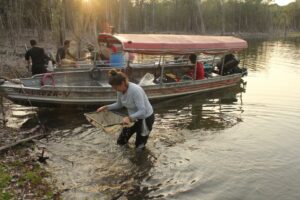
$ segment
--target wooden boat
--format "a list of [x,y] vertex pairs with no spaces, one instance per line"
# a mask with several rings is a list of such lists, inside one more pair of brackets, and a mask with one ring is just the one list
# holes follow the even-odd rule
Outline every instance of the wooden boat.
[[[154,77],[154,81],[151,80],[151,84],[141,84],[151,101],[160,100],[164,98],[171,98],[183,95],[215,90],[232,86],[238,84],[246,71],[240,71],[224,75],[208,72],[206,78],[201,80],[196,80],[192,79],[188,80],[178,79],[171,81],[166,79],[168,73],[179,77],[189,68],[193,68],[194,65],[176,60],[172,61],[162,62],[163,58],[174,56],[185,55],[193,53],[202,53],[212,55],[221,55],[232,52],[236,52],[247,48],[247,42],[238,38],[226,36],[203,36],[181,35],[160,35],[122,34],[116,35],[100,34],[98,39],[99,43],[109,43],[120,47],[123,52],[133,53],[147,55],[160,55],[160,61],[149,64],[132,64],[128,63],[124,66],[117,66],[128,75],[130,81],[140,84],[147,76]],[[36,106],[62,106],[66,105],[83,106],[98,106],[102,104],[107,104],[116,100],[116,93],[107,82],[108,78],[107,74],[111,67],[101,66],[103,67],[96,67],[90,70],[85,70],[58,72],[36,75],[30,78],[25,78],[12,80],[0,81],[0,94],[5,97],[18,104]],[[213,63],[207,63],[213,67]]]

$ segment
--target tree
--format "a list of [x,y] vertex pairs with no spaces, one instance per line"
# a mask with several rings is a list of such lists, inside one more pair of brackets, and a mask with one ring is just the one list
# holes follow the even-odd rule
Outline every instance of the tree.
[[204,33],[206,32],[205,28],[205,24],[202,10],[201,5],[201,0],[198,0],[197,3],[197,5],[198,9],[201,22],[201,33],[205,34]]

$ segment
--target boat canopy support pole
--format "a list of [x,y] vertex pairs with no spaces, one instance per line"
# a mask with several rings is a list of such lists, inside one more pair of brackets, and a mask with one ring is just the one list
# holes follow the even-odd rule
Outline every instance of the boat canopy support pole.
[[196,77],[197,73],[197,65],[198,57],[196,53],[195,52],[196,58],[196,60],[194,68],[193,80],[196,80],[197,76]]
[[216,56],[217,55],[213,55],[212,67],[213,66],[214,67]]
[[246,54],[244,50],[243,55],[243,62],[242,67],[245,68],[245,66]]
[[164,66],[162,63],[161,65],[162,59],[161,55],[159,59],[159,64],[158,64],[161,68],[160,82],[160,86],[161,85],[163,84],[164,70]]
[[226,53],[224,53],[222,57],[223,58],[222,63],[221,71],[220,75],[223,76],[223,70],[225,61],[225,57]]

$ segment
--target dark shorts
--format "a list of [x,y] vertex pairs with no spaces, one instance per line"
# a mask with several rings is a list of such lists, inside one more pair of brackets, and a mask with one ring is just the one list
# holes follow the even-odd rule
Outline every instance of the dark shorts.
[[[117,144],[122,145],[123,145],[127,144],[129,140],[134,133],[136,133],[136,137],[135,146],[137,147],[143,144],[144,145],[146,145],[150,132],[147,136],[143,136],[141,135],[142,131],[143,119],[139,119],[132,127],[127,128],[123,128],[122,132],[121,132],[117,141]],[[153,113],[152,115],[145,119],[146,120],[146,124],[148,128],[149,131],[151,132],[155,118]]]
[[45,65],[33,65],[32,68],[32,75],[39,74],[47,73],[47,69],[46,69]]

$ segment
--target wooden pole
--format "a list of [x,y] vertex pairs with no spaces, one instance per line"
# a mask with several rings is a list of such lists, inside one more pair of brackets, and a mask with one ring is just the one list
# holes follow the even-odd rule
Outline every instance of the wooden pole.
[[4,105],[3,98],[1,95],[0,102],[1,112],[2,116],[3,126],[6,126],[6,119]]

